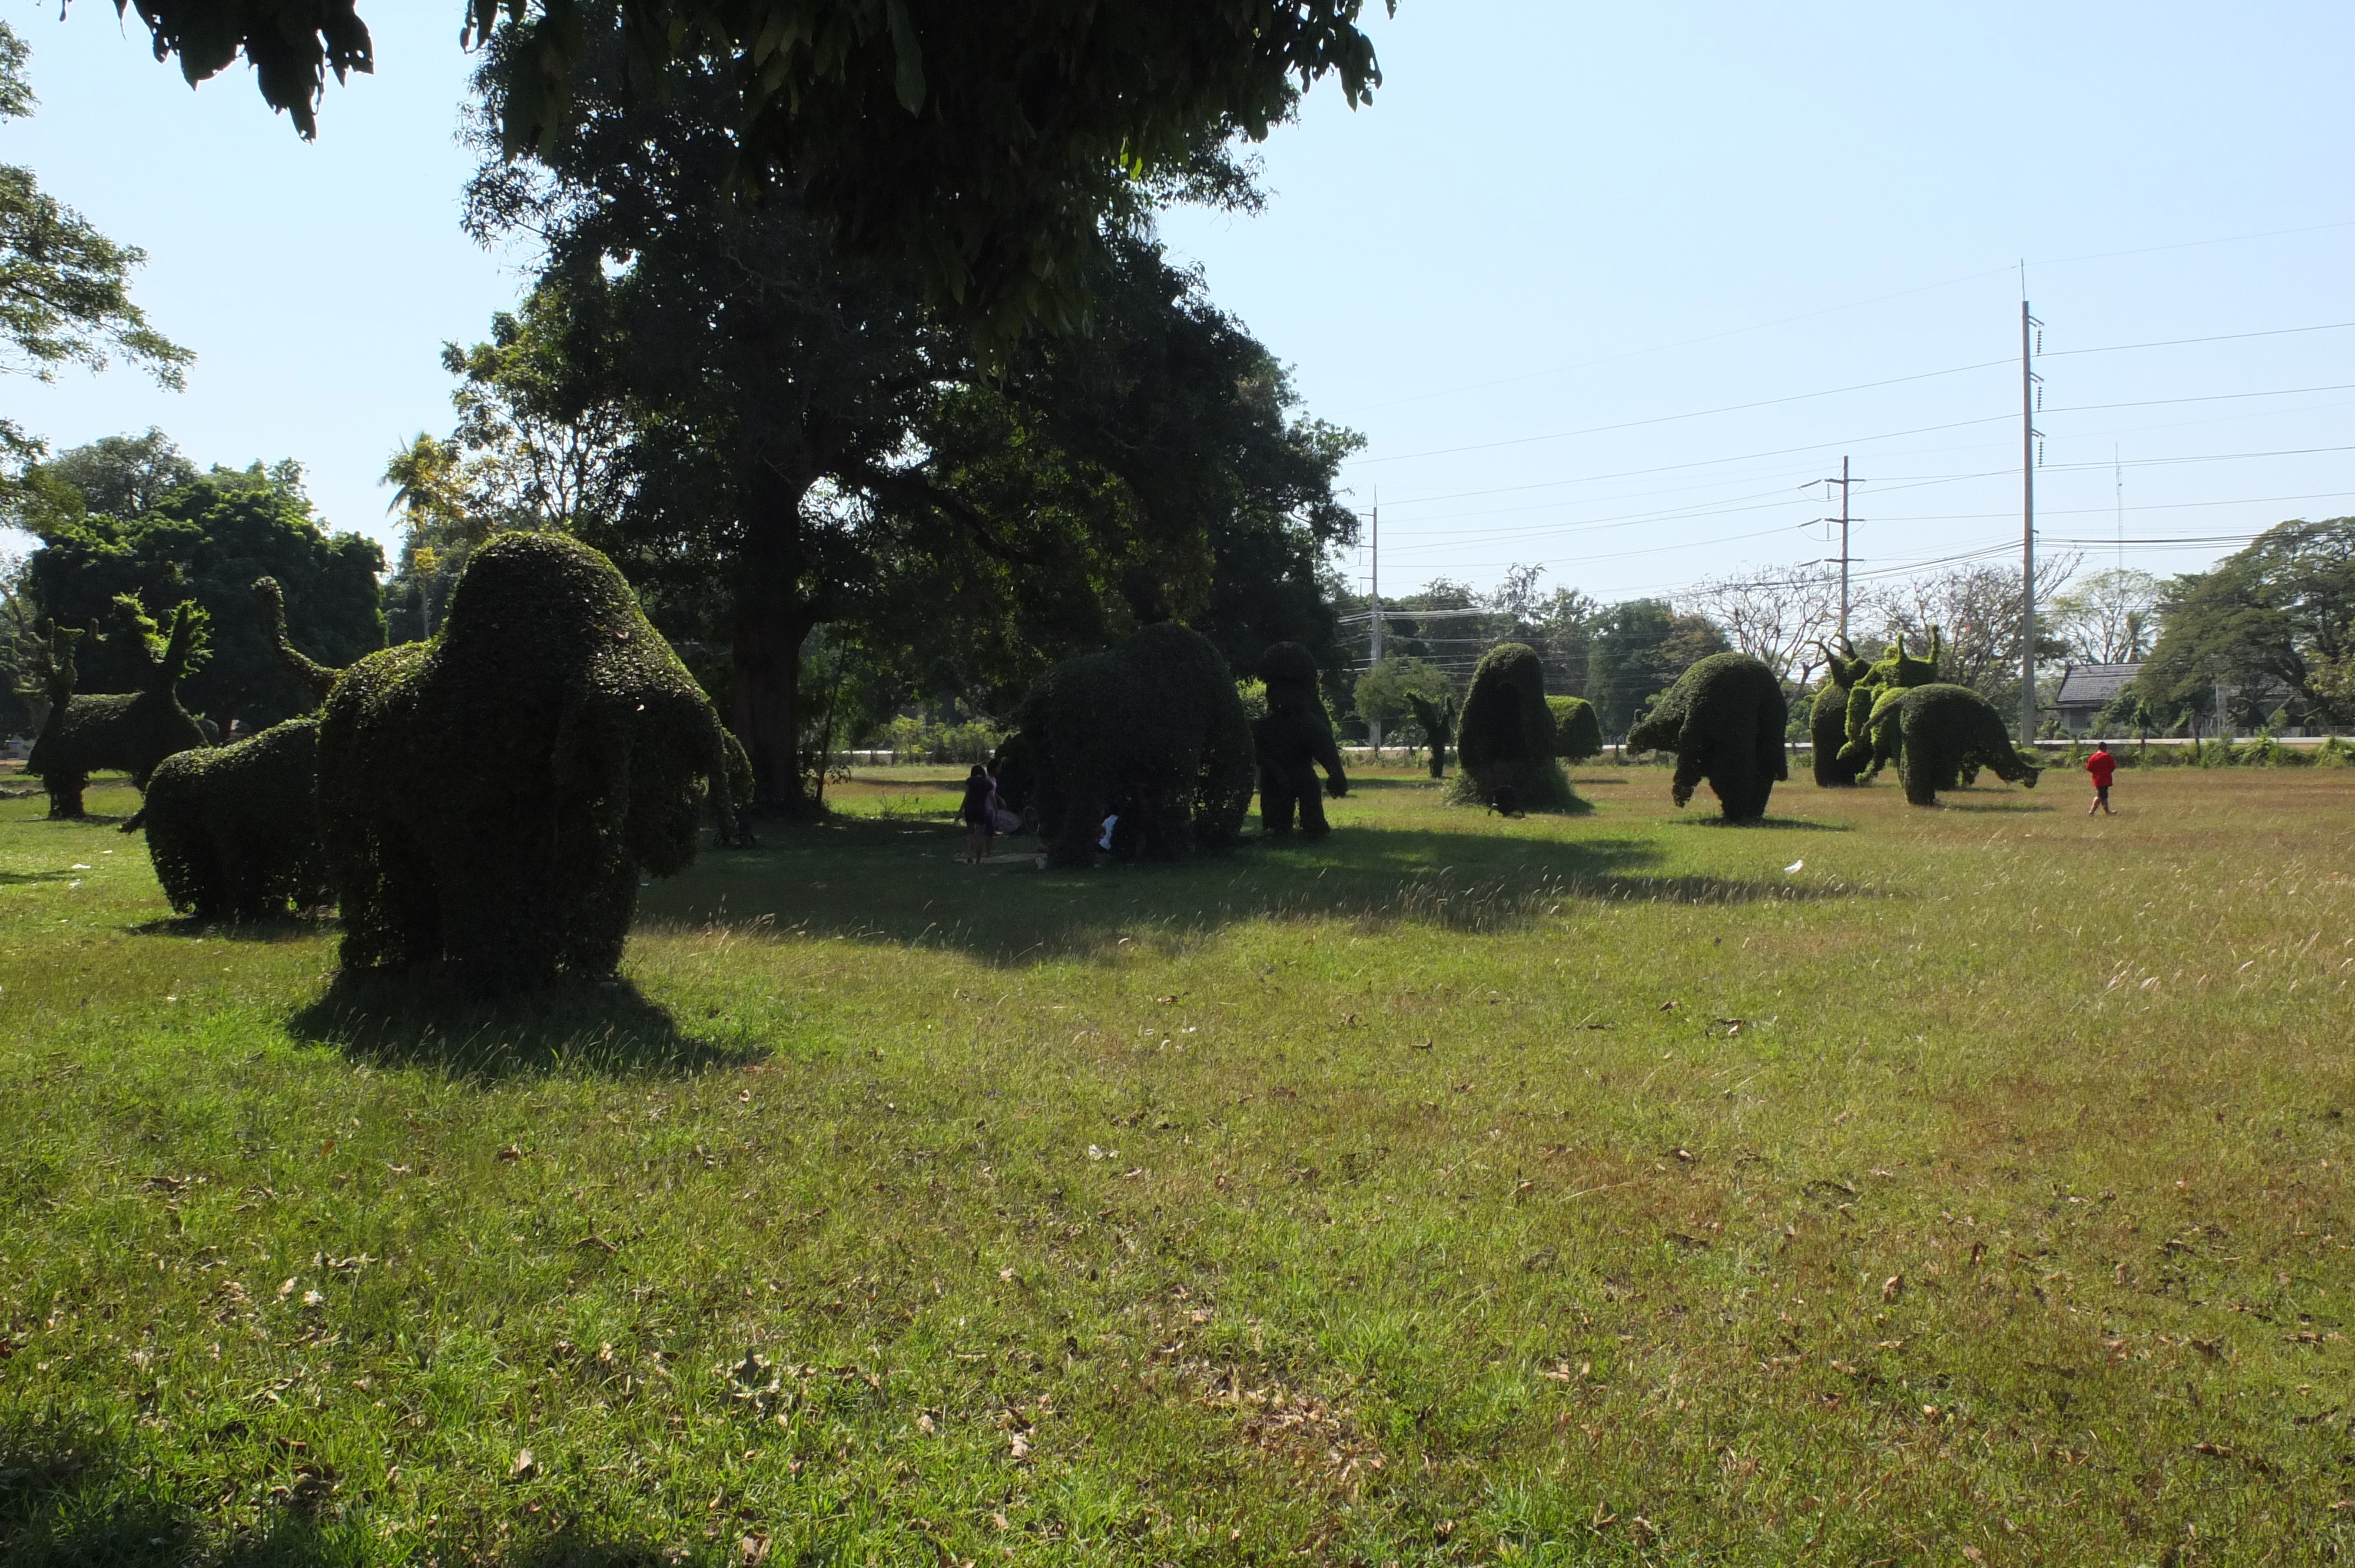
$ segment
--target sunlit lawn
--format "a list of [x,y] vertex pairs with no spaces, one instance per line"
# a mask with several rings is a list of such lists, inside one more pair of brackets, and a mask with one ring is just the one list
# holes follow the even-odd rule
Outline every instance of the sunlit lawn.
[[1769,826],[1732,830],[1670,806],[1662,770],[1593,767],[1575,773],[1592,816],[1511,821],[1446,807],[1406,768],[1361,779],[1324,842],[1078,874],[957,863],[953,769],[877,769],[832,790],[841,813],[645,889],[623,983],[490,1008],[390,984],[334,986],[333,928],[197,931],[170,922],[135,835],[42,821],[37,798],[0,801],[0,1554],[8,1563],[2198,1563],[2337,1561],[2355,1542],[2350,1326],[2355,769],[2124,774],[2115,820],[2088,821],[2073,778],[1909,810],[1896,789],[1778,789]]

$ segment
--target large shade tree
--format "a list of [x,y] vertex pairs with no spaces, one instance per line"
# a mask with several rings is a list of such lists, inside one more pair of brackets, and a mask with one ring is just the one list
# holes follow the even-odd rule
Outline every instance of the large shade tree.
[[[1358,26],[1363,0],[1028,0],[1019,5],[961,0],[621,0],[623,65],[643,90],[660,91],[676,65],[693,67],[719,96],[716,122],[727,128],[730,189],[786,195],[858,260],[896,273],[930,302],[1004,342],[1033,320],[1073,325],[1086,312],[1086,282],[1116,221],[1148,208],[1161,191],[1225,164],[1221,149],[1237,136],[1258,140],[1289,115],[1302,90],[1330,75],[1352,105],[1366,102],[1380,79],[1371,42]],[[374,69],[371,38],[354,0],[115,0],[147,25],[157,58],[176,58],[191,84],[246,58],[264,98],[310,137],[327,77]],[[459,5],[469,39],[511,35],[509,81],[497,104],[500,143],[508,154],[557,149],[606,94],[607,33],[593,0],[444,0]]]
[[2325,723],[2355,719],[2355,686],[2344,674],[2355,662],[2355,517],[2279,524],[2210,572],[2175,579],[2162,609],[2162,632],[2137,683],[2152,706],[2206,708],[2220,688],[2239,689],[2244,701],[2276,702],[2286,694]]
[[[1161,610],[1203,608],[1221,543],[1250,535],[1264,555],[1317,556],[1353,526],[1330,487],[1349,437],[1287,416],[1292,398],[1280,366],[1137,235],[1106,235],[1090,287],[1095,315],[1088,334],[1041,334],[985,362],[960,324],[928,306],[916,287],[847,258],[831,232],[781,192],[757,207],[725,200],[736,154],[728,128],[732,86],[710,65],[674,63],[654,93],[637,79],[620,13],[608,7],[593,22],[605,48],[581,57],[568,126],[524,163],[506,162],[485,129],[487,159],[470,193],[469,223],[484,237],[535,234],[546,246],[530,354],[459,354],[471,396],[533,408],[543,426],[603,429],[598,501],[567,524],[622,563],[673,637],[719,652],[704,673],[721,692],[770,806],[798,802],[807,696],[800,663],[816,629],[967,686],[1044,664]],[[481,77],[486,127],[506,114],[517,78],[538,69],[526,32],[498,37]],[[1291,631],[1245,609],[1246,635]],[[531,421],[507,421],[513,440],[533,442]]]

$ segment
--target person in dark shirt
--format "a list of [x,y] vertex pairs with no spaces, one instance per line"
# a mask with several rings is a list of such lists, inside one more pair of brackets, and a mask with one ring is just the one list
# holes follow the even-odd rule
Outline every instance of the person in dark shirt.
[[988,856],[996,831],[996,783],[984,766],[975,763],[968,775],[958,817],[966,828],[966,853],[969,863],[977,864]]
[[2095,748],[2086,760],[2084,766],[2092,779],[2095,794],[2094,805],[2089,809],[2088,815],[2100,814],[2115,815],[2109,803],[2110,789],[2116,766],[2116,758],[2107,750],[2105,743],[2097,741]]

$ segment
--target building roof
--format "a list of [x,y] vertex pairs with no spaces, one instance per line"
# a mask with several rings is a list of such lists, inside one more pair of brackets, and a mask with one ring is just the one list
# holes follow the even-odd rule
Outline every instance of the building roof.
[[2054,705],[2102,705],[2136,679],[2143,666],[2138,662],[2077,664],[2065,666]]

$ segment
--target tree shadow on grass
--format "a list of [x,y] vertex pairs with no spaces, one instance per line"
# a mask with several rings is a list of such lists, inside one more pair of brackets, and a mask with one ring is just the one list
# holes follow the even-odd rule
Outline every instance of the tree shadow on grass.
[[2049,813],[2061,809],[2052,803],[2010,799],[1977,801],[1955,800],[1942,798],[1935,802],[1935,809],[1952,811],[1987,814],[2009,814]]
[[1763,830],[1801,832],[1849,832],[1853,831],[1852,825],[1811,820],[1772,816],[1743,821],[1729,821],[1713,812],[1704,816],[1689,816],[1675,819],[1677,825],[1744,832]]
[[[87,1568],[93,1564],[168,1568],[203,1562],[222,1568],[310,1568],[374,1560],[380,1539],[364,1504],[351,1510],[354,1478],[301,1462],[299,1446],[277,1456],[259,1523],[230,1528],[192,1505],[192,1499],[217,1495],[203,1478],[174,1475],[166,1464],[92,1422],[52,1419],[37,1425],[21,1421],[0,1432],[0,1560],[12,1568]],[[540,1526],[537,1536],[511,1539],[508,1524],[528,1525],[520,1515],[509,1521],[474,1517],[456,1529],[428,1527],[412,1561],[505,1563],[514,1568],[655,1568],[679,1559],[655,1543],[597,1539],[574,1528]]]
[[1345,920],[1372,932],[1415,925],[1473,937],[1527,929],[1575,906],[1662,903],[1700,906],[1809,902],[1859,896],[1854,889],[1792,882],[1776,864],[1751,877],[1668,871],[1664,846],[1648,837],[1550,837],[1545,818],[1507,823],[1470,817],[1462,832],[1343,826],[1323,840],[1248,838],[1241,849],[1175,864],[1102,863],[1090,871],[1037,871],[1032,863],[973,868],[957,858],[961,837],[954,827],[841,819],[773,834],[759,851],[705,858],[691,872],[641,895],[640,920],[673,929],[758,927],[828,939],[951,949],[996,965],[1107,956],[1125,940],[1176,949],[1230,927],[1263,920]]
[[432,973],[347,972],[338,975],[320,997],[296,1011],[288,1021],[289,1033],[299,1041],[334,1048],[353,1060],[388,1068],[428,1067],[473,1082],[551,1073],[671,1076],[747,1064],[767,1056],[765,1048],[728,1044],[684,1033],[666,1009],[646,998],[630,980],[564,984],[515,996],[488,999],[471,993],[446,976]]

